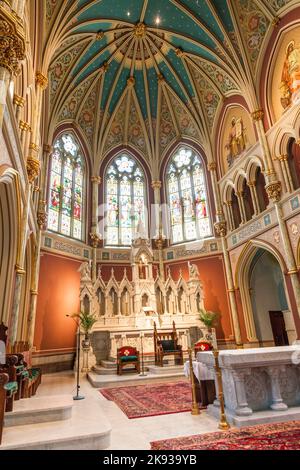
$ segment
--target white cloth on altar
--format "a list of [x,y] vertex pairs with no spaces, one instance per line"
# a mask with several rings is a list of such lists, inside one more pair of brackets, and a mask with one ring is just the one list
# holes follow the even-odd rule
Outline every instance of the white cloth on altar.
[[[210,369],[203,363],[197,361],[192,361],[193,367],[193,371],[195,376],[200,383],[200,381],[209,380],[215,380],[214,371]],[[184,365],[184,372],[186,377],[189,377],[190,368],[189,361],[186,361]]]

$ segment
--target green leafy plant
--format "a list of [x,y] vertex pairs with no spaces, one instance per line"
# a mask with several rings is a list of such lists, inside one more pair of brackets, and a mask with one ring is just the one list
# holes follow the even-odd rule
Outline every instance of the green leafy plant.
[[215,312],[210,311],[206,311],[203,309],[201,309],[200,312],[200,317],[199,317],[202,322],[207,328],[211,328],[215,326],[217,322],[219,314]]
[[90,332],[94,324],[96,323],[97,319],[94,315],[88,312],[82,312],[71,315],[74,318],[78,318],[79,320],[80,326],[83,330],[86,335],[88,335]]

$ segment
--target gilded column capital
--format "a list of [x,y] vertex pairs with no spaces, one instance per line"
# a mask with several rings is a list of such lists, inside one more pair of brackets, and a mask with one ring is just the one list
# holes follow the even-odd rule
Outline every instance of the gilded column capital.
[[13,104],[15,104],[15,105],[20,107],[24,107],[25,101],[26,100],[22,97],[15,94],[13,98]]
[[99,176],[93,176],[92,175],[91,180],[92,183],[100,185],[102,181],[102,178]]
[[48,218],[48,214],[46,210],[41,210],[43,211],[38,211],[37,216],[37,223],[40,230],[44,230],[47,224]]
[[254,187],[256,183],[254,183],[256,182],[251,180],[247,182],[247,186],[251,188],[252,187]]
[[151,186],[154,189],[161,189],[162,183],[163,182],[156,180],[158,181],[152,181]]
[[164,246],[166,239],[166,237],[161,234],[156,238],[155,239],[155,244],[158,250],[162,250]]
[[36,144],[32,142],[31,142],[29,146],[29,149],[37,153],[39,153],[40,149],[40,147]]
[[277,182],[272,182],[266,185],[265,188],[268,195],[268,198],[274,202],[278,202],[280,200],[281,196],[282,187],[280,181],[275,181]]
[[98,247],[102,237],[101,236],[101,235],[95,232],[91,232],[90,235],[90,237],[93,248],[97,248]]
[[280,155],[277,157],[280,162],[283,161],[287,161],[288,159],[288,155],[286,154],[282,154],[284,155]]
[[28,131],[31,132],[31,127],[29,123],[22,120],[20,120],[19,124],[19,128],[24,131]]
[[226,221],[219,221],[214,224],[215,229],[217,234],[221,236],[221,237],[225,237],[227,233],[227,225]]
[[39,173],[40,165],[40,161],[37,159],[31,156],[29,156],[26,163],[27,173],[30,184],[32,184],[38,175]]
[[36,80],[36,84],[41,87],[42,90],[45,90],[47,88],[48,84],[48,79],[43,73],[38,71],[36,74],[35,78]]
[[20,62],[25,59],[25,37],[23,25],[20,21],[6,9],[0,6],[0,15],[1,13],[0,22],[0,66],[8,70],[12,74],[18,74],[20,70]]
[[51,145],[45,144],[43,146],[43,151],[48,154],[52,153],[53,151],[53,147]]
[[217,166],[216,162],[212,162],[208,163],[207,167],[208,171],[216,171],[217,167]]
[[233,206],[232,205],[232,201],[231,200],[227,200],[226,202],[225,200],[225,205],[229,207]]
[[253,121],[255,122],[263,120],[264,116],[264,112],[263,109],[259,109],[255,110],[255,111],[251,113]]

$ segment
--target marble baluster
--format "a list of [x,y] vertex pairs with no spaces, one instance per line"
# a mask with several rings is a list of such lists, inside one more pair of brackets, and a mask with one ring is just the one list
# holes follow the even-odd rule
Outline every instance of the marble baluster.
[[279,411],[286,410],[288,407],[283,401],[281,394],[280,384],[279,380],[281,372],[282,374],[282,370],[280,367],[272,366],[268,366],[266,369],[268,374],[270,378],[271,386],[272,399],[272,403],[270,407],[272,410]]
[[241,416],[248,416],[253,413],[252,409],[249,407],[246,396],[245,385],[244,381],[245,375],[250,374],[252,370],[246,370],[240,369],[238,370],[234,370],[232,373],[234,379],[236,392],[237,403],[237,407],[235,411],[236,415]]

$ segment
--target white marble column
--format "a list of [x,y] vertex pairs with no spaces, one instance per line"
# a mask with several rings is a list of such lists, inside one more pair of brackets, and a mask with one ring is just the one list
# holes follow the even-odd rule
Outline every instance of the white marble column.
[[238,416],[248,416],[253,413],[252,409],[248,405],[246,395],[244,379],[247,374],[251,374],[251,370],[246,370],[240,369],[232,371],[232,375],[234,379],[236,393],[237,405],[235,412]]
[[280,367],[272,366],[268,366],[266,369],[268,374],[270,378],[271,386],[272,399],[272,403],[270,407],[272,410],[279,411],[285,410],[289,407],[284,403],[281,395],[280,384],[279,380],[281,371]]

